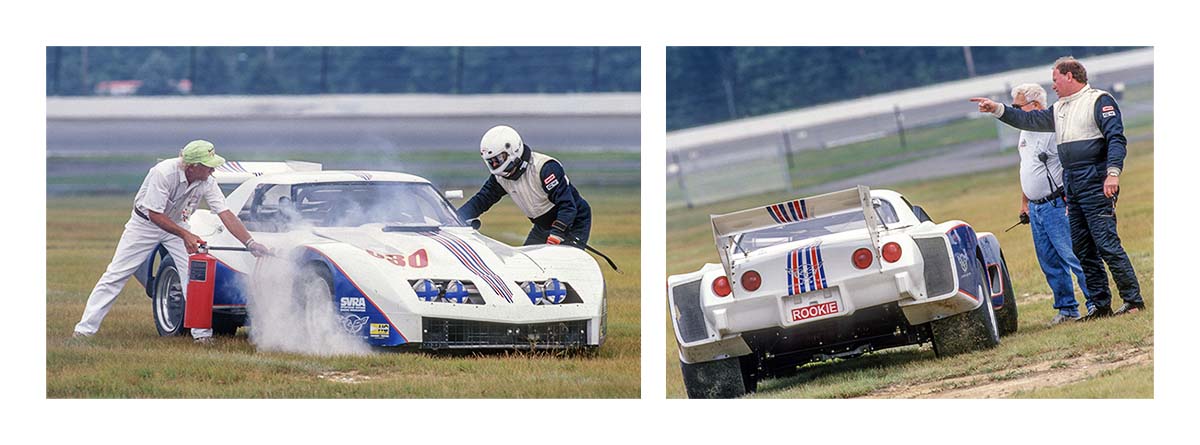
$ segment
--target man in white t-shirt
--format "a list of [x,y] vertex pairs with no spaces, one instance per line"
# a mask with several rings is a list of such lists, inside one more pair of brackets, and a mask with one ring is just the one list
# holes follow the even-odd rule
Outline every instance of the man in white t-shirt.
[[[257,257],[269,254],[269,249],[260,243],[255,242],[241,221],[226,206],[225,199],[216,182],[210,177],[215,168],[223,164],[225,159],[215,154],[213,143],[197,139],[185,145],[179,157],[161,161],[150,170],[135,197],[134,206],[111,262],[91,293],[81,320],[74,329],[74,337],[85,337],[94,335],[125,284],[135,271],[161,243],[172,257],[181,277],[187,277],[188,255],[195,253],[202,240],[188,230],[188,219],[203,198],[208,204],[210,210],[218,214],[225,227]],[[192,336],[200,343],[211,343],[212,329],[192,329]],[[184,298],[186,299],[186,283],[183,283]]]
[[[1037,257],[1054,297],[1054,307],[1059,311],[1050,322],[1051,326],[1080,318],[1070,274],[1075,275],[1086,298],[1087,292],[1082,268],[1073,251],[1062,180],[1062,168],[1055,143],[1055,134],[1051,132],[1034,132],[1021,130],[1019,138],[1018,153],[1020,157],[1021,213],[1028,215]],[[1040,85],[1029,83],[1012,88],[1013,107],[1025,111],[1045,109],[1046,92]]]

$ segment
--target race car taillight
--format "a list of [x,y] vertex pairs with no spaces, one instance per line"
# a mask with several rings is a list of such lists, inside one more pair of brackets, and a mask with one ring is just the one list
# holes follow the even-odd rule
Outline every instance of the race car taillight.
[[866,248],[858,248],[852,255],[852,261],[855,267],[859,269],[865,269],[871,266],[873,260],[873,256],[870,250]]
[[889,242],[884,245],[882,249],[882,258],[889,263],[893,263],[897,261],[901,258],[902,252],[901,246],[895,242]]
[[714,280],[712,285],[712,289],[715,294],[720,297],[724,297],[730,295],[731,289],[729,281],[726,276],[720,276]]
[[751,270],[742,274],[741,280],[740,282],[743,288],[748,291],[755,291],[761,286],[761,275],[755,271]]

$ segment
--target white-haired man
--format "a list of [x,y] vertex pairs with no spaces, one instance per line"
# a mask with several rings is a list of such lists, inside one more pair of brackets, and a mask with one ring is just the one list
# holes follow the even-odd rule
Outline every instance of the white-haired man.
[[[1018,140],[1018,152],[1020,160],[1019,175],[1022,192],[1021,199],[1021,214],[1028,215],[1037,258],[1053,294],[1055,308],[1059,312],[1049,321],[1051,326],[1080,318],[1071,277],[1074,273],[1086,299],[1087,291],[1083,271],[1073,251],[1065,196],[1062,180],[1062,168],[1055,145],[1054,133],[1021,130]],[[1012,88],[1013,108],[1025,111],[1044,110],[1047,102],[1045,90],[1037,84],[1028,83]]]
[[[215,153],[213,143],[196,139],[185,146],[178,157],[162,161],[150,169],[135,197],[130,219],[126,224],[112,260],[91,293],[80,322],[75,326],[74,337],[85,337],[94,335],[126,282],[153,250],[162,244],[172,257],[181,277],[188,277],[188,255],[195,253],[202,240],[188,230],[188,218],[196,209],[201,199],[206,200],[210,209],[218,214],[225,227],[257,257],[269,254],[269,249],[260,243],[255,242],[241,221],[226,206],[224,196],[210,174],[226,161]],[[198,343],[211,343],[212,329],[192,329],[191,333]],[[186,284],[182,289],[186,300]]]

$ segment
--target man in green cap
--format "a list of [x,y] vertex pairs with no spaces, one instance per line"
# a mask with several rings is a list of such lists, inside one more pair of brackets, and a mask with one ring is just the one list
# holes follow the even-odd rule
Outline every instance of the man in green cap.
[[[113,259],[90,295],[81,320],[74,329],[74,337],[94,336],[124,285],[149,254],[161,244],[170,253],[181,277],[187,277],[188,255],[195,253],[202,240],[188,230],[188,219],[203,198],[210,209],[218,215],[225,227],[257,257],[269,254],[270,250],[260,243],[255,242],[243,224],[233,212],[229,210],[217,182],[210,177],[214,169],[226,161],[216,154],[212,143],[204,140],[196,140],[187,144],[180,153],[180,157],[161,161],[150,170],[136,195],[131,216],[119,241]],[[210,343],[212,334],[212,329],[191,329],[196,342]],[[186,300],[186,285],[183,293]]]

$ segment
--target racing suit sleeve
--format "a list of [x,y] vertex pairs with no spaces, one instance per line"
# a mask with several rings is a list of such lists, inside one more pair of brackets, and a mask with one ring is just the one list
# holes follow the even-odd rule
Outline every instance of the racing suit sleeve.
[[1035,110],[1027,112],[1004,105],[1003,115],[998,116],[1001,121],[1017,129],[1038,132],[1055,132],[1055,126],[1053,110],[1053,106],[1044,110]]
[[1123,169],[1123,164],[1127,151],[1127,141],[1124,132],[1121,113],[1114,98],[1104,93],[1097,100],[1095,106],[1095,121],[1106,142],[1107,148],[1107,168]]
[[495,176],[489,176],[487,180],[479,191],[465,204],[457,210],[458,216],[464,221],[477,218],[489,209],[502,198],[507,194],[503,187],[496,181]]
[[540,172],[540,177],[548,199],[557,207],[557,212],[551,226],[551,233],[566,240],[566,234],[574,221],[578,210],[576,206],[570,184],[560,163],[553,161],[549,161],[544,164]]

